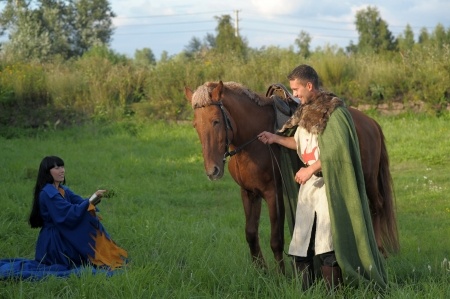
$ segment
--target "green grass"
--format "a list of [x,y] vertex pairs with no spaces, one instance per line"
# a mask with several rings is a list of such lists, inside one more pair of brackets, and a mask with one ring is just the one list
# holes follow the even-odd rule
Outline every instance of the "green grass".
[[[67,184],[76,192],[87,197],[98,188],[113,189],[116,196],[103,200],[99,206],[105,226],[115,241],[129,252],[131,262],[127,268],[113,277],[85,275],[63,279],[51,278],[39,282],[21,281],[0,281],[0,298],[296,298],[300,297],[300,284],[294,277],[287,257],[287,276],[277,275],[269,244],[269,223],[266,206],[262,212],[260,234],[261,244],[270,269],[266,272],[255,269],[252,265],[244,234],[244,216],[238,188],[227,172],[221,181],[211,183],[204,174],[201,147],[194,129],[189,125],[154,124],[118,124],[114,126],[98,125],[62,130],[39,131],[32,136],[0,140],[0,199],[2,206],[0,213],[0,258],[21,257],[33,258],[38,231],[29,228],[26,222],[32,199],[32,190],[38,165],[45,155],[59,155],[65,160]],[[450,203],[448,175],[450,171],[450,130],[447,119],[426,117],[378,117],[387,140],[395,186],[402,253],[387,260],[390,279],[397,284],[385,297],[390,298],[450,298]],[[377,294],[365,289],[345,289],[336,298],[376,298]],[[321,298],[326,296],[324,285],[320,284],[306,293],[305,298]],[[287,233],[286,250],[290,240]]]

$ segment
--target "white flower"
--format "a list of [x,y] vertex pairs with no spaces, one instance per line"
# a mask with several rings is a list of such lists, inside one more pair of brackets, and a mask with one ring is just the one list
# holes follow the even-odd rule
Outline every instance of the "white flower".
[[449,271],[450,271],[450,261],[446,260],[448,259],[446,258],[445,257],[441,264],[441,267]]

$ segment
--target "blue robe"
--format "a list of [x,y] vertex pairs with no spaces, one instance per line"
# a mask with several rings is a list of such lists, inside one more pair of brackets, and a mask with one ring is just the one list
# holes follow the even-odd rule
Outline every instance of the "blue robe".
[[[81,266],[90,264],[90,257],[95,257],[95,236],[100,232],[110,239],[99,219],[93,211],[89,211],[89,201],[77,195],[66,186],[60,186],[64,191],[64,196],[51,184],[47,184],[40,193],[39,197],[40,213],[44,223],[39,234],[36,246],[35,259],[31,260],[21,258],[0,260],[0,279],[13,278],[33,278],[38,279],[48,275],[65,276],[80,273]],[[110,272],[106,267],[103,272]],[[99,269],[89,268],[95,272]]]

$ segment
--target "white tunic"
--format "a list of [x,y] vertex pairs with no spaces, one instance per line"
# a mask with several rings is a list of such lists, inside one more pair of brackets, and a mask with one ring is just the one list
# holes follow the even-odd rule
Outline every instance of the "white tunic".
[[[334,250],[332,238],[328,205],[324,181],[323,177],[318,177],[313,175],[305,184],[301,186],[299,191],[294,230],[291,242],[289,248],[289,255],[306,257],[307,253],[315,214],[317,215],[315,242],[315,255]],[[307,132],[304,128],[298,127],[294,136],[297,147],[297,152],[301,160],[306,164],[310,165],[319,159],[320,153],[318,142],[318,135]]]

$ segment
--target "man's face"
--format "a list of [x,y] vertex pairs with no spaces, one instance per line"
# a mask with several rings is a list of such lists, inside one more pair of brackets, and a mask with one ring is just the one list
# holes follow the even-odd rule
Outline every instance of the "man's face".
[[309,82],[304,85],[297,79],[293,80],[290,80],[290,87],[292,91],[294,97],[298,97],[302,105],[308,103],[312,95],[312,84]]

